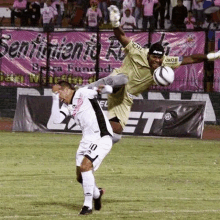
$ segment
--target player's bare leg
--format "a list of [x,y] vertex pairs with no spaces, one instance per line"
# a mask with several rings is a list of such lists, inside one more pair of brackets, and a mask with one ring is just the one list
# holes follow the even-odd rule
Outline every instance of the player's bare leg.
[[112,127],[114,133],[118,134],[122,134],[123,129],[120,123],[119,122],[111,121],[110,119],[110,123]]
[[114,118],[109,120],[113,130],[113,144],[118,143],[116,142],[120,141],[122,135],[123,129],[122,125],[120,123],[118,118],[116,117]]
[[77,177],[77,181],[81,183],[83,188],[84,194],[84,203],[82,208],[79,214],[81,215],[85,215],[92,214],[92,202],[94,199],[94,206],[95,210],[100,210],[101,208],[101,198],[104,193],[104,190],[100,188],[100,189],[96,186],[95,181],[94,175],[92,170],[93,166],[92,162],[86,157],[85,156],[80,167],[77,167],[76,171]]

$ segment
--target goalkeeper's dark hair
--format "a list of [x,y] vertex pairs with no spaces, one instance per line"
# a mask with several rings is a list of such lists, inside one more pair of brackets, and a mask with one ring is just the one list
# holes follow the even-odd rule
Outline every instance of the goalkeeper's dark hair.
[[76,85],[72,86],[69,82],[64,81],[60,81],[56,84],[60,85],[62,88],[68,88],[74,90],[74,86]]

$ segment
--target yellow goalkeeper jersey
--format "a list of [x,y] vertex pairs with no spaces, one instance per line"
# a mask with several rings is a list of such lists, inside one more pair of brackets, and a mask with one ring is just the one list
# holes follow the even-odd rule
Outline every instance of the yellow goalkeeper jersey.
[[[156,85],[154,81],[152,76],[153,74],[153,70],[151,70],[147,59],[147,56],[149,49],[145,49],[136,43],[132,41],[124,48],[126,55],[125,59],[124,59],[121,67],[114,70],[111,75],[117,75],[118,73],[122,73],[128,76],[129,80],[127,86],[126,84],[127,90],[127,92],[131,94],[136,96],[146,90],[152,85]],[[168,56],[164,56],[163,62],[162,65],[164,66],[168,66],[174,69],[180,66],[181,64],[181,57],[173,56],[175,57]]]
[[[122,73],[128,76],[128,83],[122,88],[117,92],[108,95],[108,115],[109,119],[116,117],[120,120],[122,127],[126,127],[125,126],[129,117],[130,110],[133,103],[133,96],[136,96],[148,89],[151,85],[156,85],[153,79],[153,70],[151,70],[147,59],[147,56],[149,49],[145,49],[136,43],[131,41],[124,49],[126,54],[126,56],[120,68],[116,68],[110,75],[116,75]],[[174,57],[168,56],[164,56],[162,65],[171,67],[172,69],[179,67],[183,58],[175,56]]]

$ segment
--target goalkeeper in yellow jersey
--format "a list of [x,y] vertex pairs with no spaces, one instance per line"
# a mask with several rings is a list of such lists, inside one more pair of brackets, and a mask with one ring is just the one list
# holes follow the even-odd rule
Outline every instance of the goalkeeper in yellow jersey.
[[110,20],[116,37],[123,47],[126,55],[121,67],[116,69],[108,76],[89,85],[89,87],[98,86],[101,84],[106,84],[111,85],[114,89],[114,93],[108,95],[108,117],[114,133],[113,138],[113,142],[115,143],[120,140],[123,129],[127,122],[133,101],[133,97],[138,95],[153,85],[156,85],[153,79],[153,73],[156,68],[160,66],[168,66],[174,69],[182,65],[197,63],[209,60],[214,60],[220,58],[220,52],[205,54],[197,54],[189,56],[177,57],[164,56],[164,49],[162,45],[157,43],[152,45],[149,49],[145,49],[126,36],[120,25],[120,14],[118,8],[112,5],[108,8],[110,13]]

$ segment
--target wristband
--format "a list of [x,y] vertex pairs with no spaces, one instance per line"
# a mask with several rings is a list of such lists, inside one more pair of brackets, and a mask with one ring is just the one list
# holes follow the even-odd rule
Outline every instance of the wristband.
[[220,52],[219,51],[214,53],[209,53],[207,54],[207,58],[209,61],[213,61],[219,58],[220,58]]
[[102,93],[107,94],[111,94],[113,92],[113,88],[109,85],[104,85],[106,86],[102,89]]

